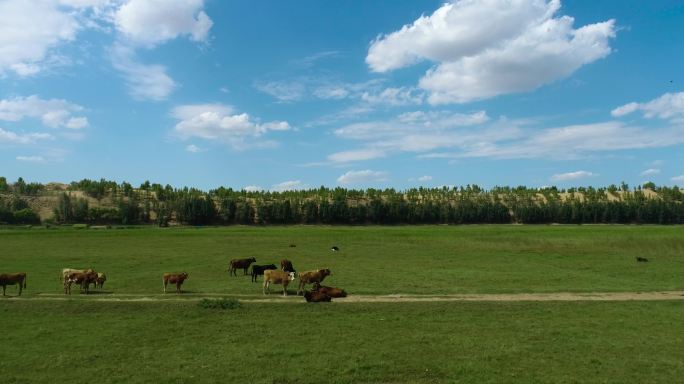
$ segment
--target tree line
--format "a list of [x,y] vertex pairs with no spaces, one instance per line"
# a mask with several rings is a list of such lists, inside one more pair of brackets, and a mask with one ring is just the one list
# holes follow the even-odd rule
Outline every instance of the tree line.
[[[657,186],[651,182],[631,189],[626,183],[603,188],[583,187],[564,189],[555,188],[497,187],[486,190],[476,185],[460,187],[416,188],[401,191],[393,189],[365,189],[325,188],[277,192],[236,190],[222,187],[206,192],[195,188],[175,188],[146,181],[136,188],[126,182],[84,179],[70,184],[66,191],[58,192],[51,222],[60,223],[123,224],[153,224],[164,226],[174,223],[189,225],[235,225],[340,224],[358,225],[375,224],[489,224],[512,223],[541,224],[551,223],[574,224],[594,223],[617,224],[684,224],[684,196],[678,187]],[[47,187],[38,183],[26,183],[22,178],[11,184],[0,177],[0,223],[39,223],[40,219],[31,209],[25,199],[46,194]],[[93,198],[98,204],[90,204]]]

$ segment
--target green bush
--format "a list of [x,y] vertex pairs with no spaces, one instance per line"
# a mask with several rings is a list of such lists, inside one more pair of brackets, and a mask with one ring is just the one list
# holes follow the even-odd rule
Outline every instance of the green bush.
[[14,218],[14,222],[18,224],[40,224],[40,219],[39,215],[35,213],[32,209],[28,208],[24,208],[13,213]]
[[199,303],[199,307],[206,309],[214,309],[227,310],[236,309],[241,306],[240,302],[236,299],[229,298],[209,299],[204,298]]

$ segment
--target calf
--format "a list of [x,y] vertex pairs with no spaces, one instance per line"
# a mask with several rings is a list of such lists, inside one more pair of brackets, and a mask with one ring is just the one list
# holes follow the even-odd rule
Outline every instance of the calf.
[[82,273],[76,272],[70,273],[64,280],[64,293],[71,295],[71,287],[74,282],[80,285],[80,292],[84,292],[89,295],[89,288],[90,284],[94,284],[97,279],[97,272],[90,270],[92,271]]
[[636,259],[637,262],[647,262],[650,261],[646,258],[637,256]]
[[290,272],[275,270],[264,270],[263,290],[263,294],[270,293],[270,283],[279,284],[283,284],[283,295],[287,297],[287,287],[291,281],[295,279],[295,272]]
[[332,246],[331,249],[331,251],[336,252],[340,250],[338,246]]
[[312,291],[316,292],[320,292],[331,297],[338,298],[348,297],[347,296],[347,294],[345,290],[338,288],[325,286],[321,286],[320,283],[314,283],[312,290]]
[[320,270],[315,270],[303,272],[299,274],[299,285],[297,293],[299,296],[300,292],[303,294],[305,285],[307,284],[320,283],[326,278],[324,277],[331,275],[331,271],[328,269],[318,269]]
[[171,283],[176,285],[176,291],[179,295],[181,292],[181,286],[186,279],[188,278],[188,274],[185,272],[181,273],[163,273],[163,279],[164,293],[167,293],[167,284]]
[[3,296],[7,295],[6,294],[6,285],[18,285],[19,293],[18,295],[21,296],[22,290],[26,288],[26,283],[27,277],[26,273],[11,273],[9,274],[0,274],[0,284],[3,290]]
[[325,293],[314,291],[307,291],[303,294],[307,302],[331,302],[331,296],[326,295]]
[[296,272],[296,271],[293,267],[292,262],[286,259],[282,259],[280,263],[282,272],[283,271],[290,272]]
[[257,277],[258,275],[262,275],[263,277],[265,269],[266,270],[275,270],[278,268],[273,264],[269,264],[271,265],[253,265],[252,268],[252,282],[256,282],[257,281]]
[[256,260],[254,257],[253,257],[242,259],[234,259],[230,261],[230,264],[228,270],[230,276],[231,273],[236,276],[236,270],[239,269],[243,269],[244,271],[244,275],[247,275],[247,272],[249,267],[251,263],[256,262]]
[[98,273],[97,276],[95,283],[95,286],[100,289],[102,289],[104,283],[107,279],[106,275],[103,273]]

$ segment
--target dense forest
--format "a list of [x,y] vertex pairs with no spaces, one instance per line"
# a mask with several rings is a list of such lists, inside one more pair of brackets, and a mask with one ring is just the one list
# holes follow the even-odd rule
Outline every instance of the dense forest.
[[[222,187],[207,191],[191,188],[174,188],[147,181],[136,188],[127,182],[119,183],[102,179],[98,181],[85,179],[68,185],[47,185],[26,182],[21,178],[12,184],[0,176],[0,223],[10,224],[71,223],[99,224],[214,225],[350,224],[355,225],[378,224],[453,224],[546,223],[575,224],[591,223],[650,224],[684,224],[684,195],[678,187],[657,186],[650,182],[632,189],[624,183],[603,188],[584,187],[565,189],[556,188],[496,187],[486,190],[476,185],[462,187],[416,188],[400,191],[391,188],[362,190],[322,187],[315,189],[278,192],[236,190]],[[33,206],[39,203],[49,206],[51,216],[40,215]]]

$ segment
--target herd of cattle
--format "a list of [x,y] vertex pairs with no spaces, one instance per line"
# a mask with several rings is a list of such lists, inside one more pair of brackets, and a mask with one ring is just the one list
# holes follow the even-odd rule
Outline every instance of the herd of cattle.
[[[251,281],[256,282],[259,276],[263,276],[263,294],[270,294],[270,284],[279,284],[283,286],[283,295],[287,296],[288,285],[297,278],[299,278],[297,295],[303,294],[307,302],[329,302],[333,298],[347,297],[347,293],[343,289],[321,285],[324,279],[332,274],[329,268],[314,270],[297,273],[290,260],[285,259],[281,260],[279,270],[275,264],[257,265],[254,257],[247,258],[231,260],[228,270],[229,275],[237,276],[236,270],[242,269],[246,276],[251,266]],[[107,278],[104,273],[99,273],[92,269],[81,269],[66,268],[62,270],[61,279],[63,283],[64,294],[71,294],[71,288],[73,284],[79,285],[81,293],[89,294],[91,286],[102,289]],[[19,297],[26,287],[27,273],[12,273],[10,274],[0,274],[0,284],[3,290],[4,297],[7,285],[18,285]],[[167,284],[175,284],[177,293],[181,293],[181,286],[188,277],[187,272],[181,273],[164,273],[162,277],[163,285],[163,292],[167,293]],[[313,286],[309,292],[305,290],[307,283]],[[333,251],[337,251],[337,247],[333,247]]]

